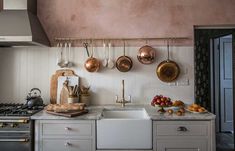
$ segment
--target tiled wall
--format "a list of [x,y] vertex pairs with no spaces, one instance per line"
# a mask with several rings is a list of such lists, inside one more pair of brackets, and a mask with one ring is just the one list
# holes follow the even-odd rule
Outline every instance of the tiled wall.
[[[132,96],[134,103],[148,104],[154,95],[159,94],[167,95],[173,99],[181,99],[188,103],[192,103],[194,96],[194,70],[193,51],[193,47],[173,47],[171,53],[171,58],[179,64],[181,68],[181,74],[179,78],[176,82],[177,85],[164,83],[159,80],[156,75],[156,68],[159,63],[165,59],[167,54],[166,47],[156,47],[156,51],[157,57],[156,62],[150,65],[144,65],[139,63],[136,57],[139,47],[128,47],[126,50],[126,54],[132,58],[134,63],[133,69],[127,73],[122,73],[115,69],[111,70],[102,68],[99,73],[88,73],[82,66],[87,58],[84,48],[78,47],[72,49],[72,60],[76,66],[73,68],[77,74],[81,77],[81,83],[87,85],[91,85],[92,97],[92,104],[115,104],[115,95],[121,95],[121,80],[125,78],[126,88],[126,94]],[[41,89],[43,98],[46,103],[49,103],[49,87],[51,75],[59,68],[56,64],[56,60],[58,52],[58,48],[26,47],[19,48],[0,48],[0,68],[1,72],[0,77],[0,102],[23,102],[29,90],[33,87],[37,87]],[[123,48],[119,47],[112,48],[113,53],[112,56],[114,60],[123,53]],[[94,56],[102,60],[104,56],[104,52],[102,48],[95,49]],[[184,83],[189,79],[189,85]]]

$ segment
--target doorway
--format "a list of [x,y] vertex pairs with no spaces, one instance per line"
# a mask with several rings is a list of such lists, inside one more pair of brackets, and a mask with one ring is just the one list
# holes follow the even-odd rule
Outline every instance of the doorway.
[[235,29],[195,29],[195,95],[196,103],[200,104],[216,115],[216,143],[217,151],[234,151],[234,134],[233,136],[234,128],[234,101],[234,80],[235,72],[234,68],[235,60],[234,53],[235,55],[234,43],[235,39],[234,38]]
[[216,38],[212,38],[210,41],[211,41],[211,46],[212,46],[210,54],[211,54],[211,61],[212,59],[211,70],[215,72],[211,72],[211,80],[214,84],[214,88],[211,93],[214,97],[214,101],[211,102],[215,109],[214,113],[217,115],[216,122],[217,150],[221,151],[225,150],[234,149],[234,142],[233,133],[234,129],[233,124],[233,92],[232,61],[232,34],[228,34],[230,35],[221,36]]
[[211,52],[211,56],[214,62],[211,67],[214,71],[211,76],[215,77],[214,78],[214,87],[215,85],[214,91],[216,92],[212,92],[212,95],[216,96],[214,101],[212,101],[213,105],[211,105],[215,107],[215,114],[217,115],[216,130],[217,132],[226,133],[233,133],[233,95],[232,74],[232,36],[231,34],[229,35],[223,36],[216,38],[211,39],[211,40],[213,47]]

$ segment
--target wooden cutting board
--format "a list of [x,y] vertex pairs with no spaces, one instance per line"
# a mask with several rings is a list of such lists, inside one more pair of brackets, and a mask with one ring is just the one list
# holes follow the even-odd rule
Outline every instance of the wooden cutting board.
[[86,108],[85,110],[79,111],[75,111],[64,113],[59,113],[51,111],[45,111],[49,114],[61,116],[68,117],[73,117],[81,115],[88,113],[88,111]]
[[58,77],[63,76],[77,76],[74,72],[73,70],[69,69],[60,69],[62,70],[58,70],[55,72],[56,73],[52,75],[50,83],[50,103],[52,104],[56,104],[57,96],[58,79]]

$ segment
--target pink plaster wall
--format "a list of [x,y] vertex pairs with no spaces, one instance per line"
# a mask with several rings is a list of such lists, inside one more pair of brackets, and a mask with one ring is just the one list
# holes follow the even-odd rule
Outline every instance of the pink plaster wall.
[[3,8],[3,2],[4,1],[0,0],[0,12]]
[[193,25],[235,25],[235,0],[38,0],[38,15],[51,41],[52,42],[55,37],[67,37],[90,38],[124,38],[157,37],[190,37],[191,39],[184,43],[187,45],[193,45]]

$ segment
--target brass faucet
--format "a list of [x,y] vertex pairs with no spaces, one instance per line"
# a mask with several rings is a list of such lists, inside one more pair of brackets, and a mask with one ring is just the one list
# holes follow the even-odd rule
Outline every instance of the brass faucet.
[[130,95],[128,100],[125,100],[125,91],[124,86],[125,84],[123,79],[122,81],[122,97],[119,101],[118,98],[117,94],[116,96],[116,103],[121,103],[122,107],[125,107],[126,102],[127,103],[131,103],[131,97]]

